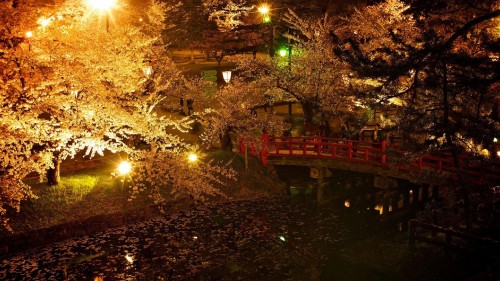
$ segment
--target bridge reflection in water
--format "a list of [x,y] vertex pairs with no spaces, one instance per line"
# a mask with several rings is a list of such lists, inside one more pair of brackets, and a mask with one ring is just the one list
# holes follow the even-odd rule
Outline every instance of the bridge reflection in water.
[[[401,228],[407,227],[406,221],[414,216],[415,212],[423,208],[425,204],[431,200],[438,203],[439,199],[438,185],[420,184],[416,184],[404,179],[397,179],[396,188],[378,188],[374,186],[376,176],[372,174],[354,172],[338,170],[333,170],[329,177],[325,179],[323,183],[324,191],[324,198],[320,201],[321,205],[333,205],[354,211],[360,213],[366,213],[371,215],[378,220],[394,222],[398,222]],[[308,167],[300,166],[276,166],[276,172],[281,179],[287,182],[291,188],[292,198],[298,200],[302,200],[307,197],[313,199],[319,191],[315,181],[310,179],[311,174]],[[304,188],[308,191],[314,192],[304,192]],[[294,192],[298,190],[302,192]]]

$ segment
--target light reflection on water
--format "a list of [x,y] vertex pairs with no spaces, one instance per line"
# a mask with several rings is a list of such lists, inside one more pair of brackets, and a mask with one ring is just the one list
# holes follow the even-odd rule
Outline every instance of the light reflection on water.
[[[331,262],[336,253],[345,246],[376,233],[379,228],[377,222],[383,207],[384,193],[351,192],[347,189],[320,207],[314,200],[314,196],[285,197],[232,202],[207,206],[199,206],[146,222],[109,230],[99,234],[72,239],[45,247],[27,251],[5,258],[0,264],[0,280],[233,280],[314,280],[321,277],[323,265]],[[393,207],[387,211],[392,212],[397,208]]]

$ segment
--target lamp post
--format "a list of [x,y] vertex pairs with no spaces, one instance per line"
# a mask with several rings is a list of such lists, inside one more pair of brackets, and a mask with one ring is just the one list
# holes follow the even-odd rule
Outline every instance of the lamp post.
[[270,32],[269,50],[269,54],[271,58],[274,57],[273,40],[274,42],[274,33],[273,26],[270,14],[270,9],[268,5],[267,4],[263,4],[257,8],[262,17],[262,22],[265,24],[269,24]]
[[27,50],[31,51],[31,39],[33,36],[33,32],[31,31],[27,31],[25,35],[27,39],[28,43],[28,47],[29,49]]
[[[280,48],[278,51],[279,56],[284,58],[287,57],[288,59],[288,67],[291,72],[291,60],[292,50],[292,46],[290,43],[288,46]],[[288,103],[288,113],[290,117],[292,114],[292,103],[290,100]]]
[[106,19],[106,31],[109,32],[109,13],[111,9],[115,6],[116,2],[116,0],[87,0],[87,4],[94,9],[100,12],[101,13],[105,13]]

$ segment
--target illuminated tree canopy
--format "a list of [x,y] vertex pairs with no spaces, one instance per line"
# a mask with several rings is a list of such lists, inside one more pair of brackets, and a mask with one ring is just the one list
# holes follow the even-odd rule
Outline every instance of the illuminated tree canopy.
[[[2,154],[0,161],[0,215],[5,215],[6,207],[19,208],[19,201],[32,196],[29,188],[21,181],[28,173],[36,172],[42,177],[48,169],[48,184],[58,184],[60,162],[81,152],[91,157],[107,150],[114,152],[126,152],[130,158],[143,163],[140,170],[145,173],[154,167],[147,161],[156,153],[158,158],[178,159],[178,166],[188,165],[184,158],[188,146],[171,131],[175,130],[186,131],[193,121],[188,119],[172,120],[157,113],[156,106],[168,95],[177,95],[176,91],[197,91],[196,85],[185,79],[166,55],[161,36],[165,13],[169,10],[166,6],[154,1],[144,9],[128,9],[124,6],[113,7],[108,16],[110,28],[106,28],[105,18],[100,11],[91,10],[76,0],[58,2],[56,6],[43,6],[34,1],[26,1],[15,7],[9,2],[0,2],[0,16],[2,21],[0,59],[2,85],[0,89],[0,128],[5,136],[0,143]],[[168,183],[185,187],[184,193],[199,199],[205,194],[215,193],[213,189],[199,187],[208,186],[221,175],[231,175],[206,164],[204,169],[191,169],[197,181],[175,174]],[[148,145],[148,151],[136,149],[131,139],[139,139]],[[137,183],[148,182],[162,189],[158,177],[142,178]],[[163,165],[170,163],[164,160]]]

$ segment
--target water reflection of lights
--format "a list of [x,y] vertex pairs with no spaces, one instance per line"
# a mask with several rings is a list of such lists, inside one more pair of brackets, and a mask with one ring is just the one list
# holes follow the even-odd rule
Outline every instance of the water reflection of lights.
[[128,253],[127,255],[126,253],[125,258],[129,264],[131,264],[135,261],[134,260],[133,256],[130,256]]
[[348,208],[350,207],[350,201],[349,200],[345,200],[344,205],[347,209]]

